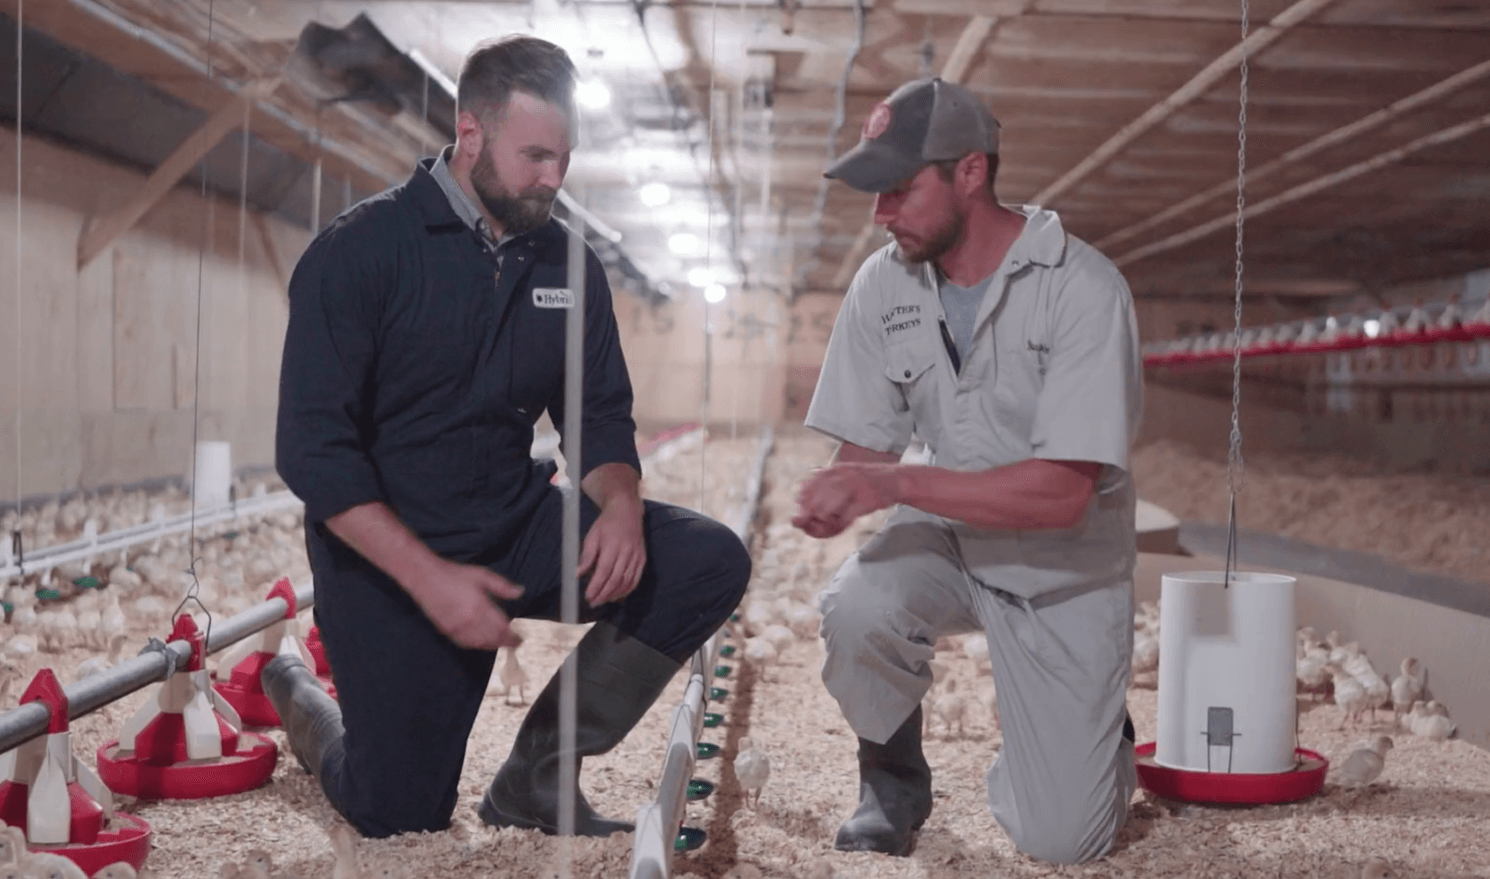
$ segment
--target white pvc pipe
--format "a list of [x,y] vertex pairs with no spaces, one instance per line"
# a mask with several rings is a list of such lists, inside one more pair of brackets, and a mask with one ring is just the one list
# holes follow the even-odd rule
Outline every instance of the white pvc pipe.
[[[667,879],[670,875],[674,841],[682,820],[687,788],[693,769],[706,694],[712,686],[720,636],[716,631],[692,658],[692,674],[682,702],[675,711],[656,800],[641,807],[637,818],[633,854],[629,874],[630,879]],[[765,466],[774,442],[773,430],[767,426],[762,429],[760,445],[742,505],[726,517],[726,523],[740,539],[748,542],[759,497]],[[687,730],[686,743],[677,737]]]
[[1221,570],[1167,574],[1162,577],[1156,762],[1163,766],[1195,772],[1273,774],[1293,769],[1296,743],[1294,576],[1233,571],[1229,587]]
[[[36,571],[44,571],[74,560],[83,560],[113,552],[123,552],[136,545],[154,541],[170,534],[188,531],[192,525],[192,513],[187,513],[129,527],[101,535],[88,536],[61,544],[25,551],[23,564],[13,556],[9,541],[0,541],[0,578],[19,576]],[[198,529],[232,523],[238,520],[303,507],[303,502],[288,490],[234,501],[215,508],[196,511],[195,522]]]

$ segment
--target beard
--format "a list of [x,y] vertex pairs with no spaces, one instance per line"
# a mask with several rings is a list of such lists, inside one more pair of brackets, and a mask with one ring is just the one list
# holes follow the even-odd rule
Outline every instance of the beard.
[[901,236],[893,232],[903,260],[912,264],[920,264],[936,260],[944,255],[961,240],[965,229],[966,215],[960,208],[954,206],[946,222],[927,237],[904,241]]
[[471,169],[471,183],[483,206],[501,227],[504,234],[520,235],[537,229],[549,220],[557,191],[543,186],[533,186],[515,195],[503,184],[489,155],[483,152]]

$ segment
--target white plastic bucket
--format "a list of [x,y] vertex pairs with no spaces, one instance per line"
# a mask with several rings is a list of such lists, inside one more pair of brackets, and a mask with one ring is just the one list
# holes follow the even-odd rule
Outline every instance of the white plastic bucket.
[[1276,774],[1294,769],[1296,740],[1294,576],[1233,571],[1229,588],[1221,570],[1168,574],[1162,576],[1156,762],[1165,767],[1200,772]]
[[229,502],[232,479],[231,444],[224,441],[202,441],[197,444],[194,480],[193,484],[196,508],[202,509],[225,505]]

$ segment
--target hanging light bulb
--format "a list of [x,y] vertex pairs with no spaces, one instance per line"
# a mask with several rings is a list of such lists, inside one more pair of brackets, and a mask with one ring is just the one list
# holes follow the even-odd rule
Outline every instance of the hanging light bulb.
[[716,304],[721,302],[726,298],[727,290],[722,284],[714,283],[705,288],[704,295],[705,301],[711,304]]
[[587,80],[578,84],[575,89],[575,99],[583,107],[594,110],[602,109],[609,105],[611,98],[610,90],[604,83],[597,80]]
[[698,267],[689,270],[687,276],[689,284],[695,287],[706,288],[713,284],[715,277],[714,272],[710,269],[702,267]]
[[699,240],[697,236],[688,232],[681,232],[671,235],[668,241],[669,249],[674,253],[680,255],[689,255],[695,253],[699,246]]
[[639,192],[640,199],[646,207],[658,207],[670,201],[670,189],[666,184],[659,182],[653,182],[643,185]]

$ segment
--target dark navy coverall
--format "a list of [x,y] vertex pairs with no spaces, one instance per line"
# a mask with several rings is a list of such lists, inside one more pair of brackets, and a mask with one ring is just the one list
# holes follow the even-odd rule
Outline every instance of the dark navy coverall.
[[[358,504],[383,501],[434,551],[453,561],[485,565],[526,589],[522,598],[500,603],[514,617],[558,618],[562,495],[550,482],[555,466],[530,460],[534,424],[545,410],[562,434],[566,311],[533,291],[567,287],[567,228],[556,220],[503,244],[500,262],[455,212],[424,159],[408,182],[352,207],[317,236],[299,262],[290,284],[290,313],[282,361],[276,455],[279,474],[306,506],[307,545],[315,581],[315,614],[333,671],[346,730],[345,763],[322,771],[322,786],[333,805],[364,834],[374,836],[449,827],[467,742],[496,654],[459,648],[440,633],[401,587],[329,532],[324,520]],[[648,561],[637,590],[621,602],[582,610],[585,619],[605,618],[638,641],[680,662],[697,649],[737,605],[749,578],[749,555],[730,529],[687,509],[647,500],[643,519]],[[581,472],[615,461],[637,467],[631,392],[603,267],[587,249]],[[587,530],[598,510],[584,497],[581,526]]]

